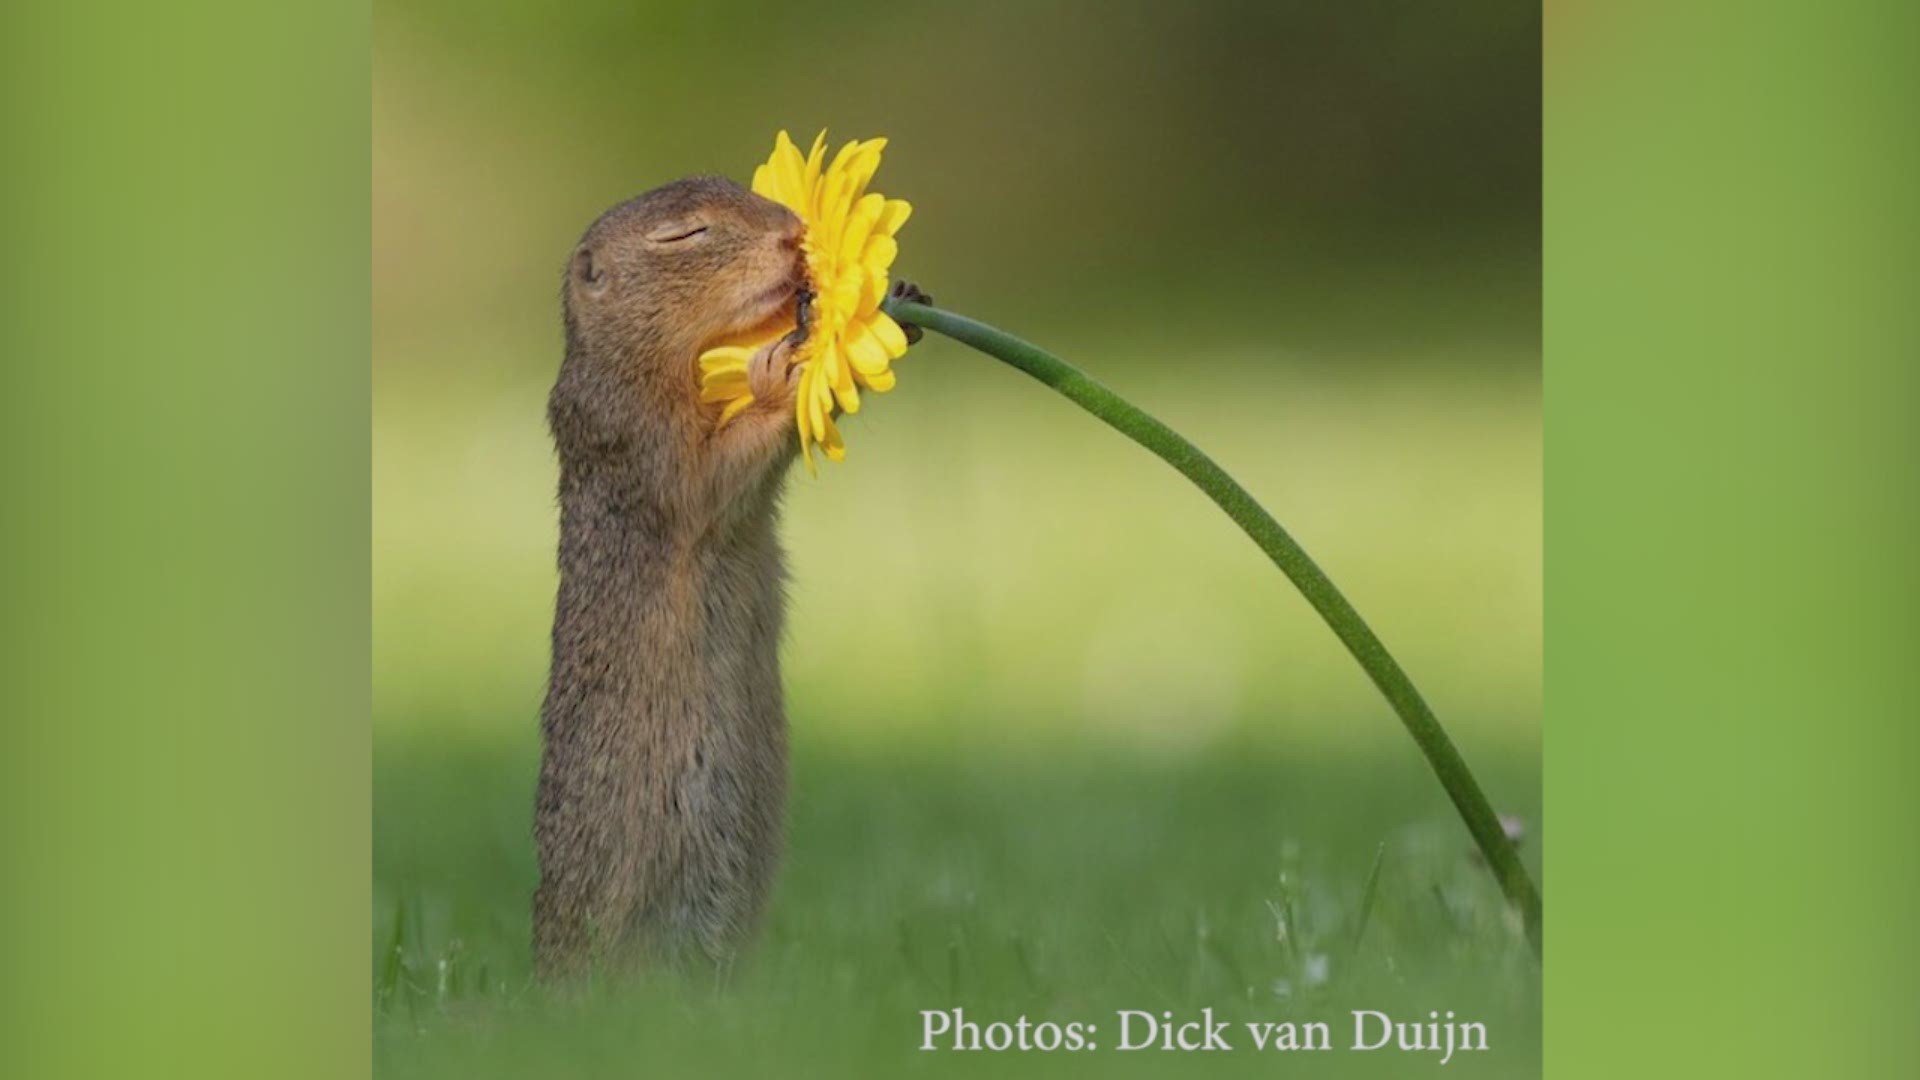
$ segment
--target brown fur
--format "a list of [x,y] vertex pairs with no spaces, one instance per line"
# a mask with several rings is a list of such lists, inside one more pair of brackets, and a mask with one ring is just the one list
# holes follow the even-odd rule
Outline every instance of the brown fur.
[[779,494],[796,447],[789,354],[798,332],[759,353],[751,369],[756,404],[716,431],[716,407],[698,403],[696,356],[720,339],[775,318],[793,318],[800,275],[798,218],[727,180],[700,178],[670,184],[612,208],[589,228],[574,253],[563,291],[567,347],[548,410],[560,463],[559,577],[534,831],[541,877],[534,903],[535,966],[544,977],[564,976],[597,961],[625,967],[654,956],[729,958],[751,929],[767,899],[781,846],[787,773],[787,737],[777,650],[783,619],[784,562],[776,534]]

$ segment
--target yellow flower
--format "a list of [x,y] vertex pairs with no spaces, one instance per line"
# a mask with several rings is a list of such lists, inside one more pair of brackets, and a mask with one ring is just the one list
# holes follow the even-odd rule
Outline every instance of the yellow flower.
[[[905,353],[908,343],[900,326],[878,308],[889,288],[889,271],[898,251],[895,235],[912,212],[909,203],[866,191],[880,161],[886,139],[849,142],[827,163],[824,130],[804,159],[785,131],[781,131],[770,159],[755,170],[751,190],[791,208],[805,223],[803,249],[812,296],[809,335],[797,354],[796,420],[799,440],[810,469],[815,443],[835,462],[844,458],[844,445],[834,421],[834,411],[858,412],[861,388],[883,393],[895,384],[891,363]],[[727,403],[719,419],[723,425],[753,401],[746,380],[747,362],[758,348],[793,329],[790,325],[752,341],[732,342],[701,354],[702,401]]]

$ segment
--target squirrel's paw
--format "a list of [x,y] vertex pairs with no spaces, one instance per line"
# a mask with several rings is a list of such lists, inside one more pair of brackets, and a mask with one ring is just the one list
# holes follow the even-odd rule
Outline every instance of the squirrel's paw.
[[[932,305],[935,300],[913,283],[905,280],[899,280],[894,282],[889,291],[889,299]],[[921,327],[905,322],[898,322],[909,345],[916,344],[922,339],[923,331]]]
[[804,332],[797,330],[761,348],[750,360],[748,366],[749,390],[758,402],[782,402],[790,399],[796,385],[798,369],[794,361],[799,344],[804,341]]

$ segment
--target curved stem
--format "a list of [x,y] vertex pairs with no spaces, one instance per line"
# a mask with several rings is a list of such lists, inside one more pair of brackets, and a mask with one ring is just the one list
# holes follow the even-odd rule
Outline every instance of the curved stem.
[[1276,520],[1233,478],[1189,441],[1068,363],[1027,342],[983,323],[924,304],[891,297],[884,307],[897,321],[936,331],[1012,365],[1050,387],[1165,460],[1200,488],[1248,534],[1311,604],[1385,696],[1428,761],[1480,849],[1507,898],[1521,912],[1528,939],[1537,956],[1542,948],[1542,905],[1540,895],[1473,774],[1429,706],[1388,650],[1330,579]]

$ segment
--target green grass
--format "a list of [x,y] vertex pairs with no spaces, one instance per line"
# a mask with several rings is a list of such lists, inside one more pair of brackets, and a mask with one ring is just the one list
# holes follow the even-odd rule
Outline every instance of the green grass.
[[[1004,753],[962,735],[936,743],[843,745],[803,738],[797,750],[790,849],[764,935],[721,987],[711,975],[664,975],[556,998],[529,982],[528,900],[535,880],[527,831],[535,756],[530,718],[523,739],[483,747],[389,741],[377,756],[373,955],[377,1068],[387,1076],[891,1076],[905,1073],[1246,1074],[1305,1066],[1320,1074],[1401,1075],[1436,1063],[1424,1055],[1334,1053],[1310,1055],[1118,1053],[918,1053],[920,1009],[964,1007],[970,1018],[1085,1020],[1115,1034],[1113,1009],[1215,1010],[1222,1020],[1334,1020],[1336,1046],[1345,1038],[1347,1009],[1370,1008],[1417,1018],[1445,1009],[1487,1023],[1494,1050],[1453,1059],[1454,1073],[1525,1077],[1538,1071],[1538,971],[1488,875],[1413,753],[1287,756],[1257,744],[1223,746],[1185,759],[1125,752]],[[1495,788],[1525,789],[1530,761],[1488,762]]]

